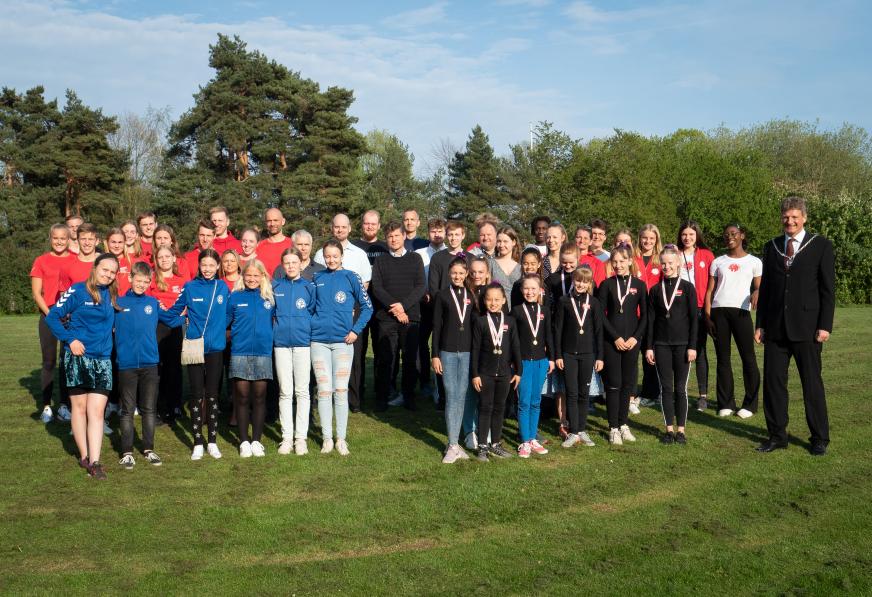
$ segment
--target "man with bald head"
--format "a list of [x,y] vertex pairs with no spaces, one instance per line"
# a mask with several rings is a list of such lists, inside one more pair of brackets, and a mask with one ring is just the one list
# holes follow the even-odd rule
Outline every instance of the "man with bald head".
[[263,263],[267,271],[273,276],[281,264],[281,255],[284,250],[293,246],[292,240],[283,234],[283,228],[285,224],[285,219],[280,209],[274,207],[266,210],[264,217],[264,228],[267,236],[258,244],[256,251],[258,259]]

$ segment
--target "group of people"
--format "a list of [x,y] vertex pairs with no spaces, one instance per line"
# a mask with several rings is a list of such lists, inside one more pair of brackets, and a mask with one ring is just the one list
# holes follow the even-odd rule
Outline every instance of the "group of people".
[[[312,388],[316,393],[323,452],[348,455],[348,413],[361,411],[365,389],[364,362],[370,339],[374,347],[375,411],[399,405],[415,410],[418,394],[431,395],[446,417],[447,439],[443,463],[469,458],[465,445],[480,461],[513,456],[502,441],[505,412],[515,407],[519,431],[517,456],[548,453],[538,427],[544,396],[555,406],[563,448],[595,445],[586,425],[592,397],[604,396],[611,444],[635,441],[628,418],[645,404],[663,409],[663,444],[687,444],[689,369],[696,367],[700,411],[708,408],[707,336],[713,336],[717,362],[716,385],[717,415],[747,418],[756,414],[761,382],[753,342],[764,342],[764,408],[769,436],[757,449],[766,453],[787,446],[787,367],[792,356],[800,371],[813,454],[824,454],[830,437],[820,366],[821,346],[833,328],[833,247],[824,237],[805,233],[806,205],[795,196],[782,203],[783,236],[766,243],[762,260],[746,252],[745,231],[737,224],[722,230],[726,253],[715,259],[695,221],[681,223],[673,243],[664,243],[657,225],[647,224],[635,235],[625,228],[611,234],[601,219],[575,229],[572,241],[564,225],[540,215],[530,225],[531,242],[523,246],[517,231],[485,213],[475,220],[476,242],[467,247],[465,222],[435,218],[427,222],[428,238],[418,238],[419,216],[413,209],[383,226],[376,210],[362,215],[360,239],[351,241],[351,220],[342,213],[332,218],[332,236],[313,254],[314,238],[304,229],[285,237],[285,220],[279,208],[266,210],[262,230],[247,228],[233,236],[227,209],[217,206],[199,223],[195,247],[183,254],[172,228],[148,212],[101,235],[76,215],[50,228],[50,250],[36,259],[31,272],[33,296],[40,313],[42,420],[70,421],[82,467],[94,478],[106,478],[100,452],[109,412],[118,411],[121,425],[121,467],[134,468],[134,413],[142,416],[142,457],[154,466],[163,462],[154,450],[155,427],[182,414],[182,366],[187,368],[193,460],[222,457],[218,444],[218,401],[226,371],[241,458],[265,456],[263,433],[271,394],[276,394],[281,433],[278,454],[307,454]],[[730,355],[734,340],[742,361],[744,396],[737,404]],[[51,410],[60,340],[60,407]],[[644,371],[641,392],[637,387],[639,358]],[[756,330],[750,313],[757,308]]]

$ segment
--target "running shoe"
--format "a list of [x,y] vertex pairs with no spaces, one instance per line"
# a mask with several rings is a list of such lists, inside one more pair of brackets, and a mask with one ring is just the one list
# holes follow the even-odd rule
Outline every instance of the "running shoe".
[[348,446],[346,441],[342,439],[338,439],[336,443],[336,449],[338,453],[342,456],[348,456],[350,452],[349,451]]
[[570,448],[576,445],[581,441],[578,434],[573,433],[569,433],[566,437],[566,439],[562,442],[561,446],[565,448]]
[[89,471],[89,475],[93,478],[97,480],[107,480],[107,475],[103,468],[103,465],[99,462],[92,462]]
[[161,458],[153,451],[148,451],[143,455],[148,463],[154,466],[161,466],[162,462]]
[[548,453],[548,450],[542,446],[538,440],[535,439],[530,442],[530,445],[532,452],[538,455],[544,455]]
[[197,461],[202,459],[204,454],[204,446],[199,444],[194,446],[191,456],[191,460]]
[[127,470],[133,470],[135,464],[135,460],[132,454],[125,454],[119,461],[120,465]]
[[623,445],[620,429],[616,428],[611,428],[609,434],[609,440],[610,444],[615,445]]
[[277,452],[280,455],[289,455],[293,450],[293,442],[290,440],[283,440],[278,447]]
[[251,451],[254,457],[261,457],[265,456],[265,448],[261,442],[257,441],[253,441],[251,444]]
[[326,454],[332,452],[334,448],[334,444],[333,440],[328,438],[323,441],[321,452],[322,454]]
[[215,459],[219,459],[223,457],[216,443],[209,443],[207,446],[207,453]]
[[531,454],[532,450],[530,442],[522,442],[518,447],[518,456],[521,458],[529,458]]
[[239,454],[241,458],[249,458],[253,456],[252,446],[250,442],[246,441],[240,443],[239,450]]
[[53,413],[50,406],[46,405],[43,410],[40,416],[40,420],[45,424],[51,423],[53,417]]
[[578,436],[581,443],[588,447],[592,447],[596,445],[595,444],[586,431],[582,431]]
[[308,454],[307,442],[306,439],[299,438],[294,441],[294,450],[295,454],[300,456]]
[[71,413],[69,409],[66,404],[62,404],[58,409],[56,416],[57,420],[64,423],[69,423],[71,420]]
[[636,440],[635,436],[631,432],[629,426],[625,424],[620,427],[620,432],[622,440],[626,442],[635,442]]

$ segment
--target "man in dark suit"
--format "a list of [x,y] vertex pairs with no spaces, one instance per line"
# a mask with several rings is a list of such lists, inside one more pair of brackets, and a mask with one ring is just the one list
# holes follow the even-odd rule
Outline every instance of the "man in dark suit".
[[769,436],[756,450],[768,452],[787,447],[788,401],[787,381],[790,358],[794,357],[800,377],[807,423],[810,429],[811,455],[825,455],[829,439],[828,418],[821,368],[822,344],[827,341],[832,330],[835,304],[834,291],[835,280],[833,247],[831,242],[822,236],[808,233],[804,228],[807,217],[806,203],[801,197],[788,197],[782,201],[781,212],[784,235],[771,240],[764,246],[762,279],[759,293],[755,340],[764,343],[764,410]]

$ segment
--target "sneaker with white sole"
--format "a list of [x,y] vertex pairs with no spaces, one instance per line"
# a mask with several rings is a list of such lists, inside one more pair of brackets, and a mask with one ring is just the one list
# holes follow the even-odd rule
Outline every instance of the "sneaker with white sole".
[[209,443],[207,446],[207,453],[215,459],[219,459],[223,457],[216,443]]
[[241,458],[249,458],[253,455],[251,443],[246,441],[240,443],[239,450],[239,454]]
[[579,443],[580,441],[579,435],[574,433],[569,433],[566,438],[561,445],[564,448],[569,448],[573,447]]
[[133,470],[135,464],[135,460],[132,454],[125,454],[119,461],[120,465],[127,470]]
[[635,436],[632,433],[628,425],[625,424],[620,427],[620,432],[622,440],[626,442],[635,442],[636,440]]
[[584,431],[580,433],[579,432],[578,436],[581,443],[588,447],[592,447],[596,445],[595,444],[586,431]]
[[277,452],[280,455],[289,455],[293,450],[293,442],[290,440],[283,440],[278,447]]
[[113,432],[112,428],[109,426],[108,422],[104,421],[104,427],[103,431],[104,435],[111,435]]
[[405,401],[404,402],[404,397],[400,394],[388,402],[388,406],[395,407],[403,406]]
[[698,400],[697,403],[697,409],[698,411],[703,412],[706,410],[708,405],[707,398],[705,395],[701,395]]
[[631,401],[629,405],[629,413],[635,415],[637,415],[641,413],[641,411],[639,407],[635,402],[636,401]]
[[466,435],[465,442],[466,448],[473,451],[478,449],[478,445],[477,438],[475,432],[471,432]]
[[192,452],[191,456],[191,460],[195,461],[203,459],[204,454],[204,445],[195,445]]
[[261,442],[257,441],[253,441],[251,444],[251,451],[254,457],[265,457],[265,448]]
[[308,454],[308,450],[307,443],[306,439],[302,438],[299,438],[294,441],[294,451],[296,455],[300,456]]
[[623,445],[620,429],[618,428],[611,428],[609,434],[609,440],[610,444],[615,445]]
[[521,458],[529,458],[532,451],[531,446],[529,442],[522,442],[518,447],[518,456]]
[[69,408],[63,403],[58,409],[56,416],[57,420],[64,423],[69,423],[71,420],[71,413]]
[[725,409],[720,409],[718,412],[718,416],[721,417],[727,417],[732,416],[734,412],[733,410],[728,408],[723,408]]
[[338,453],[342,456],[346,456],[350,454],[347,443],[344,439],[338,439],[336,442],[336,449]]
[[51,422],[53,418],[53,414],[52,410],[50,406],[46,405],[43,410],[40,416],[40,420],[45,424],[47,424]]
[[334,448],[334,444],[333,440],[328,438],[324,440],[322,445],[321,452],[322,454],[326,454],[332,452]]
[[538,440],[535,439],[530,442],[531,451],[538,455],[543,455],[548,454],[548,450],[542,446]]
[[659,400],[655,399],[645,398],[640,398],[639,406],[645,407],[654,408],[659,406]]
[[743,419],[746,419],[751,417],[755,414],[754,413],[747,409],[743,408],[736,412],[737,416]]
[[459,454],[461,450],[460,450],[459,446],[453,444],[448,446],[443,457],[442,462],[444,464],[452,464],[461,458]]
[[154,466],[161,466],[162,462],[161,458],[153,451],[149,451],[144,454],[145,460],[150,464]]
[[505,449],[501,442],[496,443],[492,443],[489,448],[489,452],[495,456],[502,459],[514,457],[513,453]]

